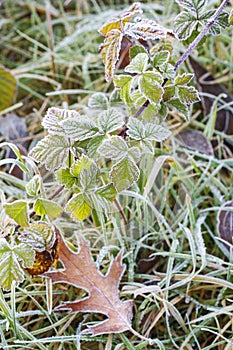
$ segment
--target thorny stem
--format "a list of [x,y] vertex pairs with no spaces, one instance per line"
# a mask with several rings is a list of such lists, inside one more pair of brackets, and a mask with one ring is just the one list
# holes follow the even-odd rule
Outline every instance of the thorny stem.
[[[212,17],[204,27],[197,37],[194,40],[176,63],[174,67],[174,71],[176,72],[179,67],[188,57],[199,43],[206,34],[222,12],[224,8],[229,2],[231,0],[223,0],[221,4]],[[148,106],[151,103],[147,99],[144,103],[133,116],[134,118],[138,118],[144,111]],[[125,126],[124,129],[124,134],[126,130],[127,130]],[[121,136],[121,131],[117,134]],[[165,85],[166,81],[164,81],[163,85]]]

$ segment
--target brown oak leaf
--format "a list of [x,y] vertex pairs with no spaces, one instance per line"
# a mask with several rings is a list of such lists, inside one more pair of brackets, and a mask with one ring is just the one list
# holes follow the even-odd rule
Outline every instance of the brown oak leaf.
[[59,257],[64,265],[64,269],[52,272],[48,272],[42,275],[51,278],[53,282],[62,282],[70,284],[83,289],[89,293],[86,298],[72,302],[68,302],[56,308],[58,310],[71,309],[73,313],[82,312],[91,312],[100,313],[106,315],[108,319],[83,331],[82,333],[96,335],[107,333],[119,333],[131,329],[132,309],[132,301],[120,301],[118,294],[118,289],[120,280],[125,269],[125,265],[122,264],[122,253],[121,251],[112,262],[106,275],[102,275],[95,265],[90,252],[89,245],[82,235],[79,235],[79,252],[75,253],[67,247],[61,236],[60,239],[60,248]]

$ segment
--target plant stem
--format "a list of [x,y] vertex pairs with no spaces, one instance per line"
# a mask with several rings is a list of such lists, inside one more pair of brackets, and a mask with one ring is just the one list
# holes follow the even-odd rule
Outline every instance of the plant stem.
[[[179,67],[188,57],[196,47],[204,36],[206,35],[211,27],[216,21],[219,16],[222,12],[224,8],[229,2],[231,0],[223,0],[221,4],[212,17],[204,27],[197,37],[194,40],[176,63],[174,67],[174,71],[176,72]],[[150,102],[148,101],[150,100],[146,100],[144,103],[133,116],[134,118],[138,118],[144,111],[148,106]],[[165,85],[165,84],[166,83],[162,84]],[[126,130],[127,129],[123,130],[126,131]]]
[[199,43],[202,39],[208,32],[211,27],[215,22],[223,10],[225,6],[229,3],[229,0],[223,0],[221,4],[212,17],[208,22],[203,28],[201,32],[199,34],[193,41],[186,50],[181,57],[176,63],[174,67],[175,72],[176,71],[180,65],[184,62],[195,48]]

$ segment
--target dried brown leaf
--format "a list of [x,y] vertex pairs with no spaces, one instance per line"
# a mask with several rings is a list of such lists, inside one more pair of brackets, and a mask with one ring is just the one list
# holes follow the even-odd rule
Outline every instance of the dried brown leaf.
[[[233,200],[224,203],[218,213],[218,217],[217,218],[218,224],[217,228],[218,234],[222,239],[231,244],[233,243]],[[229,249],[229,246],[226,247]]]
[[108,319],[96,325],[90,327],[83,333],[95,335],[107,333],[119,333],[131,329],[132,307],[132,301],[126,301],[122,302],[119,298],[118,293],[119,282],[126,267],[122,263],[122,253],[121,251],[112,262],[107,273],[104,277],[97,269],[91,255],[88,242],[84,239],[82,235],[79,235],[79,253],[72,252],[66,245],[63,239],[61,238],[59,257],[64,265],[64,269],[53,272],[44,273],[44,276],[50,277],[53,282],[62,282],[70,284],[83,289],[89,293],[88,297],[74,302],[68,302],[56,308],[59,310],[70,309],[74,312],[89,312],[100,313],[106,315]]

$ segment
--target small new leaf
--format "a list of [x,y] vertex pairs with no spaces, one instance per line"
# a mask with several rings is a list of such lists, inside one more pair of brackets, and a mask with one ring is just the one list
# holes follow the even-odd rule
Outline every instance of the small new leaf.
[[48,170],[55,169],[62,167],[67,159],[69,152],[70,148],[70,144],[68,139],[64,137],[60,136],[53,135],[49,135],[40,141],[39,141],[35,147],[30,151],[29,155],[36,161],[41,163],[45,165]]
[[191,35],[197,24],[197,20],[195,16],[192,12],[189,12],[183,11],[175,18],[174,31],[182,41],[186,39]]
[[119,160],[118,162],[113,165],[111,170],[110,173],[110,177],[117,191],[119,192],[128,188],[135,182],[138,180],[140,172],[138,167],[133,159],[129,156],[125,156],[124,158]]
[[178,98],[174,98],[174,99],[169,100],[168,103],[170,107],[174,107],[179,114],[181,114],[187,121],[189,118],[189,116],[190,112],[188,106],[180,101]]
[[65,208],[66,211],[70,214],[73,219],[77,221],[77,220],[82,221],[87,218],[90,214],[92,209],[91,205],[89,201],[85,195],[81,193],[74,195],[68,202]]
[[11,203],[5,203],[3,206],[7,215],[12,219],[19,225],[25,227],[26,227],[29,225],[28,206],[26,201],[18,200],[15,201]]

